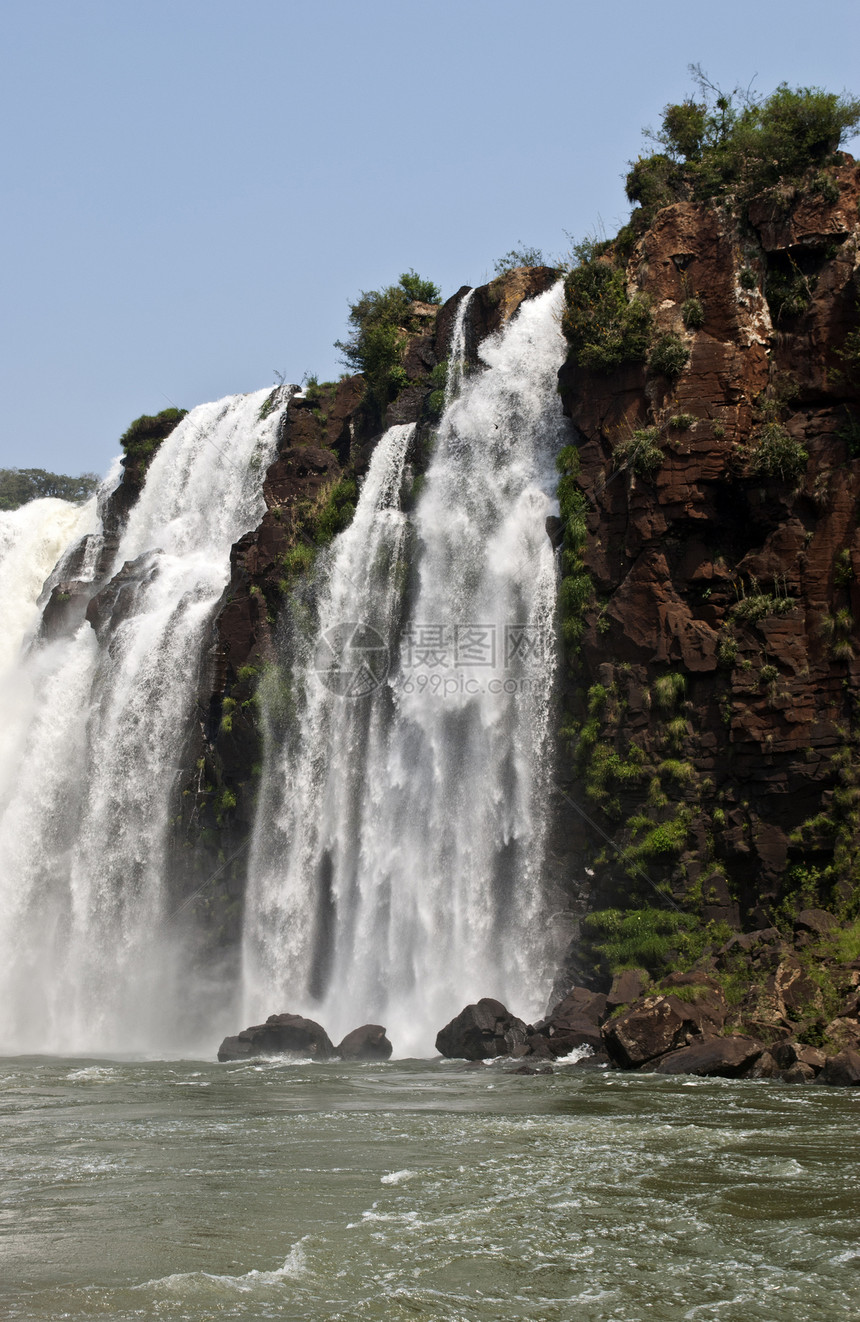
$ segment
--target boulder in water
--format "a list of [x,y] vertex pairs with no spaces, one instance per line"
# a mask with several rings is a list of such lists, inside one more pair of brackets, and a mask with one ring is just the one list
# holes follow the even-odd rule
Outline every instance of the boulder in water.
[[699,1025],[691,1012],[691,1007],[676,997],[656,995],[636,1003],[628,1011],[604,1024],[602,1030],[605,1047],[613,1061],[623,1069],[637,1068],[658,1057],[687,1045],[688,1039],[700,1032]]
[[845,1048],[833,1057],[828,1058],[818,1078],[819,1083],[831,1086],[860,1086],[860,1053],[849,1048]]
[[335,1050],[342,1060],[376,1061],[389,1059],[392,1053],[392,1044],[386,1035],[386,1029],[381,1025],[366,1024],[347,1034]]
[[468,1005],[438,1033],[435,1044],[437,1052],[448,1058],[463,1058],[474,1061],[512,1054],[515,1048],[526,1044],[527,1028],[525,1023],[510,1013],[502,1003],[490,998],[483,998],[475,1004]]
[[750,1038],[737,1035],[707,1037],[666,1055],[655,1065],[656,1072],[664,1074],[690,1074],[705,1077],[723,1077],[727,1078],[748,1077],[748,1072],[767,1054],[762,1043]]
[[532,1052],[537,1055],[544,1054],[543,1047],[554,1057],[565,1056],[578,1047],[587,1046],[596,1051],[603,1047],[600,1026],[607,1016],[607,996],[576,985],[570,990],[565,998],[555,1006],[548,1017],[535,1025],[527,1039]]
[[218,1050],[218,1061],[232,1061],[254,1057],[287,1054],[310,1056],[319,1060],[328,1060],[334,1056],[335,1050],[325,1030],[316,1022],[297,1015],[284,1013],[268,1017],[265,1024],[252,1026],[240,1032],[237,1036],[225,1038]]

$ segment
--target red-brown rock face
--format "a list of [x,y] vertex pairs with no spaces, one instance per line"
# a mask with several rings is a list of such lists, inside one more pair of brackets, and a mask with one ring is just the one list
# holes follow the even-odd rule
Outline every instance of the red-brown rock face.
[[[635,363],[603,376],[568,363],[559,375],[565,408],[577,428],[581,487],[589,502],[586,562],[596,590],[579,654],[569,658],[561,771],[567,792],[611,833],[624,860],[564,809],[559,841],[564,866],[576,875],[589,860],[595,876],[580,898],[592,908],[613,900],[655,899],[651,885],[668,885],[677,900],[709,917],[766,919],[768,905],[810,869],[843,896],[857,879],[860,720],[856,709],[860,648],[855,620],[860,610],[860,364],[850,362],[850,333],[860,326],[860,170],[849,161],[834,173],[838,196],[773,194],[754,203],[744,224],[723,209],[684,202],[662,209],[637,245],[627,268],[628,290],[650,296],[657,334],[676,333],[689,351],[688,363],[674,380]],[[651,474],[613,460],[615,448],[648,428],[663,457]],[[759,449],[769,438],[801,455],[797,475],[763,463]],[[704,318],[694,330],[686,327],[682,309],[698,298]]]

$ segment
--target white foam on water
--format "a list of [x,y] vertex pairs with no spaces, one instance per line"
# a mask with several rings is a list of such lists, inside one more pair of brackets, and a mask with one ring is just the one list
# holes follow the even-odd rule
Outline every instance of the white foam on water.
[[409,1180],[417,1176],[418,1172],[410,1169],[403,1169],[398,1171],[392,1172],[381,1177],[380,1182],[385,1185],[397,1185]]
[[140,1284],[134,1289],[158,1292],[163,1291],[188,1297],[199,1295],[234,1293],[253,1293],[263,1287],[278,1287],[307,1275],[308,1269],[304,1238],[294,1245],[281,1267],[270,1271],[252,1270],[241,1275],[215,1274],[202,1271],[187,1273],[176,1273]]

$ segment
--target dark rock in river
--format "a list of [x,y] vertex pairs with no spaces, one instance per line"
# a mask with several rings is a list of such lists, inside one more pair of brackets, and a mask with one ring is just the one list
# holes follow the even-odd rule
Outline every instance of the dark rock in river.
[[342,1060],[358,1060],[363,1061],[388,1060],[392,1053],[392,1044],[386,1035],[386,1029],[381,1025],[366,1024],[347,1034],[335,1050]]
[[819,1049],[806,1044],[789,1041],[775,1043],[770,1049],[771,1053],[780,1069],[784,1071],[790,1070],[797,1064],[801,1064],[812,1069],[813,1074],[820,1072],[826,1061],[825,1053]]
[[781,1072],[780,1076],[783,1082],[791,1084],[811,1082],[815,1077],[815,1070],[810,1066],[798,1062],[788,1069]]
[[281,1054],[294,1054],[313,1057],[320,1060],[327,1060],[334,1056],[335,1050],[325,1030],[316,1022],[297,1015],[285,1013],[270,1016],[264,1025],[252,1026],[240,1032],[238,1036],[225,1038],[218,1050],[218,1061],[227,1061]]
[[561,1002],[556,1005],[549,1016],[535,1025],[529,1034],[527,1041],[530,1054],[540,1055],[565,1056],[579,1046],[587,1046],[599,1051],[603,1046],[600,1025],[607,1015],[607,997],[583,987],[574,987]]
[[738,1036],[704,1038],[688,1046],[665,1055],[654,1068],[661,1074],[692,1074],[700,1076],[733,1078],[744,1077],[764,1052],[763,1044],[750,1038]]
[[832,1086],[860,1086],[860,1052],[847,1048],[827,1060],[817,1080],[820,1083]]
[[525,1023],[510,1013],[502,1003],[490,998],[483,998],[476,1004],[469,1005],[440,1031],[436,1039],[436,1050],[445,1057],[478,1060],[512,1054],[515,1048],[526,1043],[527,1029]]
[[649,997],[633,1006],[630,1010],[603,1026],[603,1038],[605,1047],[613,1061],[621,1067],[628,1069],[635,1068],[686,1045],[688,1037],[698,1034],[699,1026],[690,1006],[676,997],[659,995]]

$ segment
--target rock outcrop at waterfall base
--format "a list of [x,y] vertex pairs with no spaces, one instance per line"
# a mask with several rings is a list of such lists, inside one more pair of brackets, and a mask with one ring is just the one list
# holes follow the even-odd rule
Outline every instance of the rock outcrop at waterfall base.
[[285,1055],[296,1055],[322,1061],[329,1060],[336,1054],[335,1049],[324,1029],[316,1022],[295,1014],[283,1013],[269,1016],[264,1024],[252,1026],[242,1031],[236,1036],[225,1038],[218,1049],[218,1060],[224,1062],[264,1056]]
[[359,1061],[383,1061],[389,1059],[393,1049],[392,1044],[387,1037],[385,1027],[380,1025],[366,1024],[348,1033],[336,1048],[336,1053],[342,1060]]
[[619,1070],[729,1078],[774,1079],[795,1085],[814,1081],[833,1086],[860,1085],[860,995],[856,990],[846,997],[825,1035],[840,1048],[830,1054],[803,1040],[811,1022],[803,1014],[812,986],[798,960],[773,931],[759,934],[761,948],[770,948],[776,961],[772,976],[761,981],[771,999],[770,1013],[751,1020],[744,1005],[730,1004],[717,970],[710,974],[700,969],[673,973],[654,983],[646,970],[626,970],[614,978],[608,994],[595,993],[586,987],[573,987],[545,1019],[534,1025],[525,1024],[498,1001],[486,998],[468,1006],[437,1034],[436,1047],[443,1056],[475,1062],[502,1057],[524,1060],[524,1067],[515,1073],[538,1073],[540,1061],[563,1060],[578,1048],[587,1049],[575,1059],[575,1065],[613,1067]]
[[475,1004],[468,1005],[437,1034],[435,1045],[438,1052],[448,1058],[474,1061],[512,1055],[526,1043],[527,1025],[508,1011],[502,1003],[492,998],[483,998]]
[[218,1050],[217,1059],[222,1062],[281,1055],[308,1057],[320,1061],[327,1061],[337,1057],[345,1061],[384,1061],[390,1058],[393,1048],[383,1025],[366,1024],[350,1032],[335,1048],[324,1028],[317,1022],[295,1014],[282,1013],[269,1016],[265,1023],[242,1030],[238,1035],[225,1037]]

